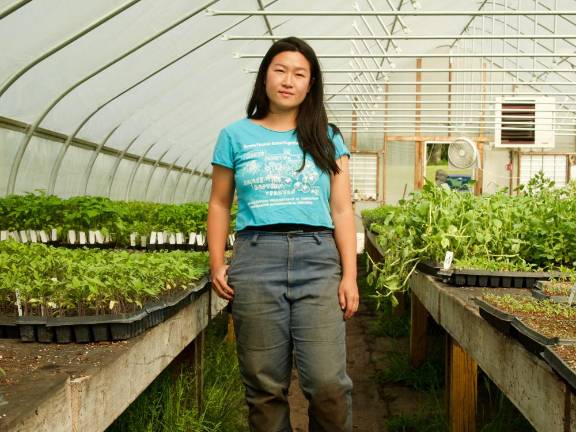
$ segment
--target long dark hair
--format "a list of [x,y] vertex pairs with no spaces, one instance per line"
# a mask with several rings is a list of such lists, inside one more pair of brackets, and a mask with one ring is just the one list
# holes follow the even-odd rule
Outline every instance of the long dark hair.
[[306,153],[310,154],[318,167],[323,171],[337,174],[341,171],[335,161],[335,146],[328,134],[329,125],[331,129],[330,135],[334,136],[340,132],[336,126],[328,122],[323,100],[323,81],[319,62],[313,49],[304,41],[295,37],[288,37],[277,41],[271,46],[261,62],[255,82],[253,91],[247,107],[247,117],[253,119],[262,119],[269,114],[269,101],[266,91],[265,81],[268,68],[274,57],[281,52],[288,51],[300,52],[310,64],[310,90],[299,107],[296,131],[298,141],[303,153],[303,161],[299,171],[304,168]]

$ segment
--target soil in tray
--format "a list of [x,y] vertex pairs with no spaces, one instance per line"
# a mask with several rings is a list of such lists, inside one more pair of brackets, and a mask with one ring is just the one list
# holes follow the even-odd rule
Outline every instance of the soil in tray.
[[544,336],[550,338],[557,337],[561,339],[576,339],[576,309],[566,305],[560,304],[556,304],[547,300],[541,301],[525,296],[516,296],[506,295],[502,296],[492,295],[484,295],[483,300],[491,304],[495,307],[501,310],[514,315],[519,318],[528,326]]
[[557,345],[552,348],[560,358],[569,365],[572,369],[576,370],[576,345]]
[[540,291],[547,296],[569,296],[571,289],[575,284],[568,282],[550,281],[552,282],[541,282],[540,287]]

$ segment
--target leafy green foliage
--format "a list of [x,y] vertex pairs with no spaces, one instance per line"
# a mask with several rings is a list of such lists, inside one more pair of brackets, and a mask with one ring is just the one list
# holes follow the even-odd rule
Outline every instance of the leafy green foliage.
[[18,290],[25,315],[58,316],[132,312],[142,307],[146,302],[154,300],[166,293],[184,289],[208,272],[208,254],[177,251],[169,252],[142,253],[112,250],[55,248],[41,244],[28,245],[10,241],[0,242],[0,311],[15,314],[16,290]]
[[576,182],[564,188],[555,188],[553,182],[538,174],[526,187],[519,188],[518,195],[510,196],[505,189],[492,195],[478,197],[468,193],[458,193],[427,183],[421,191],[413,193],[411,199],[400,201],[397,206],[387,206],[362,212],[365,226],[378,235],[377,239],[386,259],[375,265],[370,282],[376,284],[381,295],[393,299],[392,293],[406,290],[409,277],[419,260],[443,261],[446,251],[453,251],[456,266],[500,270],[518,270],[553,269],[561,266],[574,267],[576,261]]
[[[206,232],[206,228],[208,207],[206,203],[165,204],[133,201],[129,202],[113,201],[108,198],[93,196],[81,196],[64,199],[51,195],[47,195],[42,190],[22,195],[11,195],[0,199],[0,229],[13,230],[41,230],[56,228],[61,235],[69,230],[82,231],[99,230],[104,234],[113,234],[118,244],[125,246],[129,244],[130,233],[137,233],[141,235],[148,235],[153,231],[165,231],[177,233]],[[234,207],[231,214],[235,215],[236,210]]]

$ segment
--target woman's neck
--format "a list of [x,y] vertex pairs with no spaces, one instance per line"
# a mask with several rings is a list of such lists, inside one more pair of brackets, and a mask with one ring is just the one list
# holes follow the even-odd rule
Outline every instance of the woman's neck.
[[298,111],[293,111],[291,112],[286,112],[276,113],[270,112],[263,119],[255,120],[255,122],[260,124],[268,128],[275,130],[288,130],[295,129],[297,124],[297,119]]

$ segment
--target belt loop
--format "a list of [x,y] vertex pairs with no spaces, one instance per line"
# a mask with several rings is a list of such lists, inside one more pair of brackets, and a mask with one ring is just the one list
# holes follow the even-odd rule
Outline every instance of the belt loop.
[[315,232],[314,231],[313,236],[319,246],[321,244],[321,240],[319,235],[317,235],[319,234]]
[[259,235],[259,233],[255,233],[252,238],[251,241],[251,245],[253,245],[253,246],[257,244],[258,239]]

